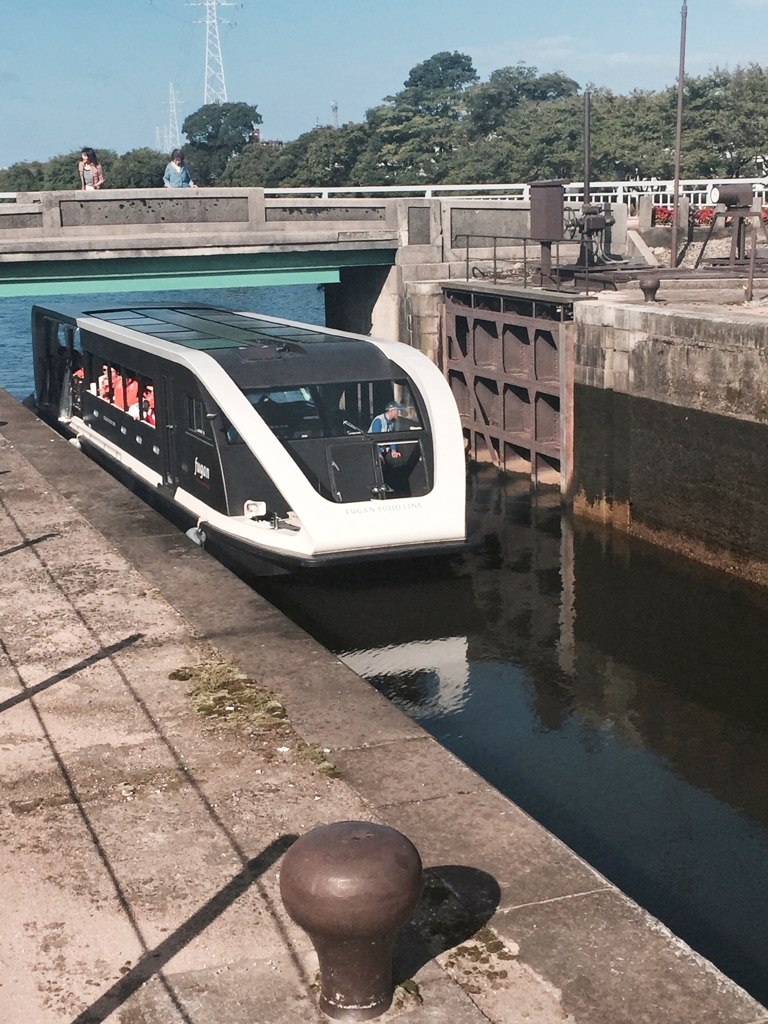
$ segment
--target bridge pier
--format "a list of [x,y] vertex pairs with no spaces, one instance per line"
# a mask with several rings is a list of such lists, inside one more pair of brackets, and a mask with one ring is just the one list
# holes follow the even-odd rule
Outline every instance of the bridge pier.
[[338,283],[324,284],[326,325],[334,329],[375,336],[399,341],[402,329],[402,310],[399,267],[393,266],[361,266],[340,268]]
[[328,327],[405,343],[420,350],[439,364],[441,287],[438,281],[409,281],[401,266],[390,267],[357,267],[341,268],[338,283],[324,285],[326,321]]

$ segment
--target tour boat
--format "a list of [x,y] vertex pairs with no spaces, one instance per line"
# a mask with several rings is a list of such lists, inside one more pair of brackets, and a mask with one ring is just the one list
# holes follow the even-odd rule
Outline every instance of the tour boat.
[[40,415],[54,422],[86,453],[145,487],[188,519],[193,540],[214,540],[236,554],[250,554],[279,569],[460,550],[465,539],[465,463],[463,435],[455,401],[441,372],[428,358],[410,346],[253,313],[171,302],[166,305],[137,305],[71,313],[35,306],[32,313],[35,397]]

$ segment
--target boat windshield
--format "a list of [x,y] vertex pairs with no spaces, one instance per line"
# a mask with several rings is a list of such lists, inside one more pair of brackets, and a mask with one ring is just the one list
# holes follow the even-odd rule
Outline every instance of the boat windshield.
[[[355,434],[368,434],[383,431],[422,431],[423,425],[411,384],[403,380],[360,381],[250,389],[242,390],[260,416],[280,440],[297,440],[307,438],[337,438]],[[239,436],[231,426],[227,431],[228,443],[242,443]]]

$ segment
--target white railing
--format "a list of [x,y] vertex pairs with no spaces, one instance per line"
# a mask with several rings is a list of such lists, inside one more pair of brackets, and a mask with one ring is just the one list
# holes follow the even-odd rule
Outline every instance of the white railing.
[[[512,203],[528,204],[530,200],[530,185],[523,183],[500,184],[399,186],[361,186],[274,188],[264,189],[266,198],[360,198],[380,196],[427,198],[465,198],[477,201],[499,200]],[[643,195],[651,195],[654,206],[671,206],[673,202],[674,181],[650,179],[622,181],[598,181],[590,183],[591,202],[633,205]],[[694,207],[711,206],[711,191],[714,185],[751,183],[756,196],[768,204],[768,179],[764,178],[693,179],[680,181],[680,194],[688,198]],[[584,185],[579,181],[565,186],[566,203],[583,203]],[[0,192],[0,201],[17,200],[18,192]]]
[[399,186],[354,186],[325,188],[321,187],[303,187],[264,189],[265,198],[312,197],[326,199],[337,197],[349,197],[364,198],[370,196],[396,196],[423,198],[431,198],[443,195],[447,197],[470,197],[474,199],[500,199],[521,202],[529,202],[529,185],[520,183],[504,184]]
[[[499,200],[527,204],[530,200],[530,185],[522,183],[500,184],[403,186],[283,188],[265,189],[265,198],[311,197],[325,199],[350,196],[360,198],[379,195],[430,198],[442,196],[446,198],[467,198],[475,200]],[[590,184],[591,201],[598,204],[605,203],[632,205],[642,195],[651,194],[654,206],[671,206],[673,202],[674,181],[649,179],[624,181],[597,181]],[[751,182],[756,196],[768,203],[768,179],[734,179],[691,179],[680,182],[680,195],[689,199],[693,206],[715,205],[711,202],[711,190],[716,185]],[[573,182],[565,187],[566,203],[584,203],[584,182]]]

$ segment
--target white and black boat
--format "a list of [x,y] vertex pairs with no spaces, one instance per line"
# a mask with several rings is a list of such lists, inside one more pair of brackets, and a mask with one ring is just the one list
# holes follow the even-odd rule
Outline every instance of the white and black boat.
[[237,313],[208,306],[169,304],[68,313],[35,305],[32,316],[36,400],[39,413],[59,425],[89,454],[145,486],[186,515],[198,538],[209,537],[236,553],[255,555],[271,564],[287,568],[460,549],[465,538],[465,465],[463,436],[455,402],[441,373],[424,355],[405,345],[250,313]]

